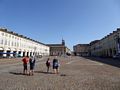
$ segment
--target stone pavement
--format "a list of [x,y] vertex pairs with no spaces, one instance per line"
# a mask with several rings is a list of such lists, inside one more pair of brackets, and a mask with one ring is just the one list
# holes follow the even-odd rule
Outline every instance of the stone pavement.
[[[57,75],[52,73],[52,68],[52,66],[50,71],[51,73],[46,73],[46,69],[45,62],[47,58],[48,57],[44,57],[44,58],[37,61],[35,71],[35,75],[33,76],[28,76],[22,75],[22,64],[21,60],[18,60],[18,61],[11,64],[12,63],[7,63],[7,61],[3,64],[0,63],[0,90],[120,90],[120,68],[114,65],[107,63],[106,63],[102,62],[107,60],[107,59],[101,59],[77,57],[72,56],[74,57],[63,58],[65,57],[58,57],[58,58],[60,61],[61,66],[60,67],[60,74]],[[119,64],[115,59],[115,63]],[[50,57],[52,61],[53,58],[54,57]],[[109,62],[111,62],[108,58],[109,61],[106,61]],[[99,61],[103,61],[101,62]]]

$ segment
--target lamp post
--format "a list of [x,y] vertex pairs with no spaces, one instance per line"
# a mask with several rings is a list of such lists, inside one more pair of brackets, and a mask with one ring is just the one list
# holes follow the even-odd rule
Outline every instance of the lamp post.
[[34,47],[34,55],[33,55],[35,58],[36,54],[36,49],[38,48]]

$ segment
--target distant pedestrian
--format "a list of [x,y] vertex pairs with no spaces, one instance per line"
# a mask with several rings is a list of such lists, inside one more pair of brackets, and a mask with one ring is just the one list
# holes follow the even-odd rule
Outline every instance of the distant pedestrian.
[[22,59],[23,63],[23,74],[26,75],[28,74],[28,71],[27,64],[29,60],[29,58],[30,57],[26,56]]
[[48,73],[51,65],[50,58],[48,58],[46,62],[47,71]]
[[53,60],[53,66],[54,74],[59,74],[59,68],[60,64],[58,59],[57,58],[56,56]]
[[35,56],[32,56],[29,61],[30,67],[29,75],[34,75],[34,69],[36,60]]

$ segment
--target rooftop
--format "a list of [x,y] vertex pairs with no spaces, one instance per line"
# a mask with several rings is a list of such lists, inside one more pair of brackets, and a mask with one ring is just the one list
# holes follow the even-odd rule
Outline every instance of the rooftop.
[[9,29],[4,28],[0,28],[0,31],[8,33],[22,38],[30,40],[39,44],[45,45],[45,46],[47,45],[36,40],[34,40],[26,36],[22,35],[21,35],[12,31],[7,30]]

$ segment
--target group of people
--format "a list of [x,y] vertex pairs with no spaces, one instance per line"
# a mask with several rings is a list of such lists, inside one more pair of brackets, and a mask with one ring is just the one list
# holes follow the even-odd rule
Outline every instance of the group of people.
[[[23,63],[23,68],[24,66],[23,70],[23,74],[26,75],[34,75],[34,71],[35,63],[36,60],[34,56],[30,57],[30,58],[26,56],[27,57],[25,57],[22,59]],[[30,65],[30,69],[28,73],[28,70],[28,62]]]
[[[29,76],[34,75],[34,69],[36,60],[35,56],[29,57],[25,56],[27,57],[25,57],[22,59],[23,65],[23,74],[26,75],[31,75]],[[49,73],[51,65],[53,68],[54,74],[59,74],[59,68],[60,64],[58,59],[57,58],[56,56],[55,59],[54,57],[52,64],[50,58],[47,59],[46,64],[47,69],[47,73]],[[30,66],[29,73],[28,71],[28,62]]]
[[46,60],[47,71],[48,73],[51,66],[52,65],[54,72],[54,74],[59,74],[59,68],[60,64],[58,59],[56,58],[54,58],[52,64],[49,57],[47,61]]

